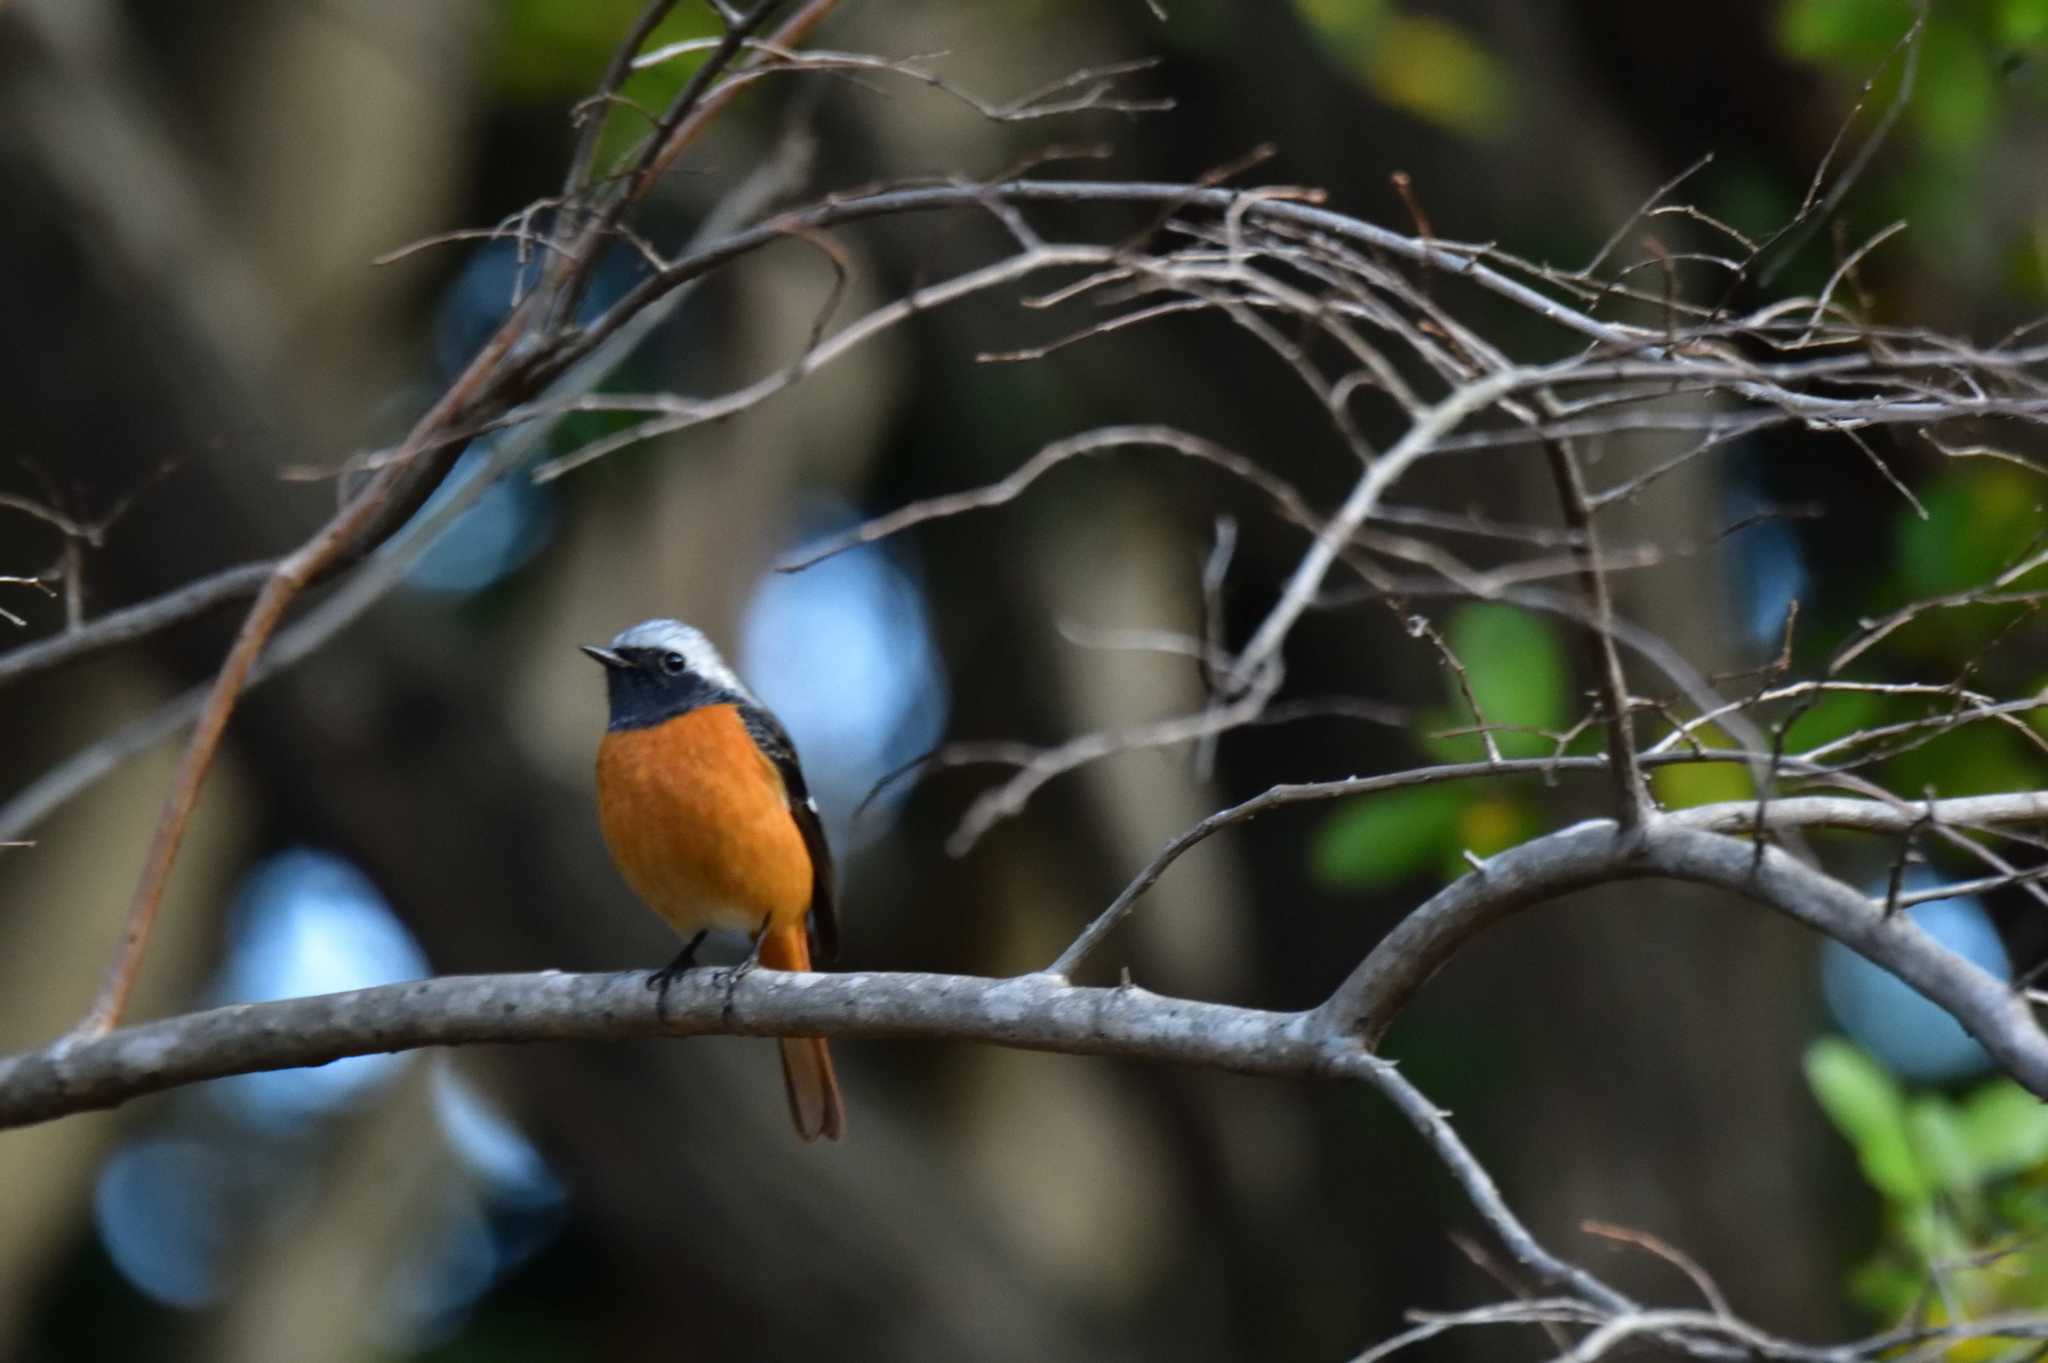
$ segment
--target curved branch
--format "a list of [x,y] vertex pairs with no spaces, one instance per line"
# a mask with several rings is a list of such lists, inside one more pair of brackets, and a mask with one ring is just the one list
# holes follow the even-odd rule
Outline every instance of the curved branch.
[[1542,837],[1497,856],[1437,894],[1396,926],[1318,1011],[1328,1025],[1349,1029],[1375,1047],[1418,989],[1475,935],[1516,912],[1574,891],[1625,880],[1668,878],[1720,888],[1769,907],[1837,940],[1898,976],[1956,1018],[2014,1078],[2038,1096],[2048,1097],[2048,1036],[2038,1026],[2022,993],[1937,943],[1906,914],[1886,914],[1858,891],[1769,845],[1689,828],[1673,816],[1661,816],[1625,834],[1611,820],[1592,821]]
[[1208,439],[1161,423],[1108,425],[1048,443],[1005,477],[975,488],[908,503],[837,534],[817,540],[777,563],[776,572],[797,573],[848,550],[885,539],[930,521],[1006,505],[1021,496],[1046,473],[1076,457],[1113,450],[1138,447],[1160,449],[1222,469],[1258,490],[1287,519],[1315,531],[1321,522],[1296,489],[1272,474],[1256,461]]
[[[876,335],[923,312],[1045,269],[1084,264],[1099,264],[1111,258],[1111,248],[1086,246],[1048,246],[1026,251],[920,289],[874,309],[827,337],[814,340],[793,362],[746,386],[710,400],[659,399],[656,406],[668,413],[544,462],[534,471],[535,482],[548,482],[582,465],[636,443],[735,415],[790,387]],[[609,404],[604,398],[580,404],[587,410],[606,410]],[[527,413],[515,412],[507,415],[518,420]]]

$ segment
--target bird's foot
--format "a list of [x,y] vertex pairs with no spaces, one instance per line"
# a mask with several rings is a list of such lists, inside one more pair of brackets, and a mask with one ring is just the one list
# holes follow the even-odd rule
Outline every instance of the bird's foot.
[[666,966],[651,973],[645,983],[645,987],[658,994],[657,1013],[664,1012],[669,987],[677,977],[694,967],[696,952],[707,936],[706,932],[700,931],[688,942],[675,959]]
[[729,1021],[734,1009],[734,996],[739,982],[759,966],[761,948],[769,926],[769,921],[764,919],[762,925],[753,935],[749,953],[742,961],[724,972],[724,1015]]

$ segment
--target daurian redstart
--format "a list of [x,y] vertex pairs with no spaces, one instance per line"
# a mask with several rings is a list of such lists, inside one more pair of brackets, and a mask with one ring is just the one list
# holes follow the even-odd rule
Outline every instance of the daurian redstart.
[[[810,932],[826,959],[838,950],[833,868],[824,830],[788,735],[697,629],[674,620],[655,618],[623,631],[607,647],[583,646],[606,669],[611,715],[599,748],[596,771],[601,830],[613,857],[633,890],[688,942],[677,959],[649,980],[658,989],[692,964],[696,950],[711,929],[745,932],[754,942],[749,962],[791,972],[811,969]],[[826,1044],[821,1038],[785,1038],[779,1044],[791,1115],[802,1139],[840,1139],[845,1127],[842,1101]]]

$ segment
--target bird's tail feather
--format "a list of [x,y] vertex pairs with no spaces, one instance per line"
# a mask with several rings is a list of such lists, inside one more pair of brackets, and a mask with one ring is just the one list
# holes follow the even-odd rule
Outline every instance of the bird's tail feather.
[[[844,1107],[827,1046],[822,1038],[783,1038],[778,1042],[791,1114],[799,1136],[804,1140],[841,1140],[845,1129]],[[767,968],[791,971],[807,971],[810,967],[808,944],[803,926],[799,924],[770,931],[762,941],[759,960]]]

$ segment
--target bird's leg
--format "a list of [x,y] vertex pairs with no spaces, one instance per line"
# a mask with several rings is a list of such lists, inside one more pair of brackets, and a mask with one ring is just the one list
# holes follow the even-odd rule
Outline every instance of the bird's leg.
[[695,954],[709,933],[706,929],[694,935],[670,964],[650,974],[646,982],[647,989],[658,992],[661,1003],[665,1004],[667,990],[676,977],[693,967]]
[[726,993],[724,1013],[729,1018],[733,1010],[734,993],[739,981],[758,967],[763,944],[772,920],[765,916],[758,929],[751,935],[749,953],[740,963],[726,971]]

